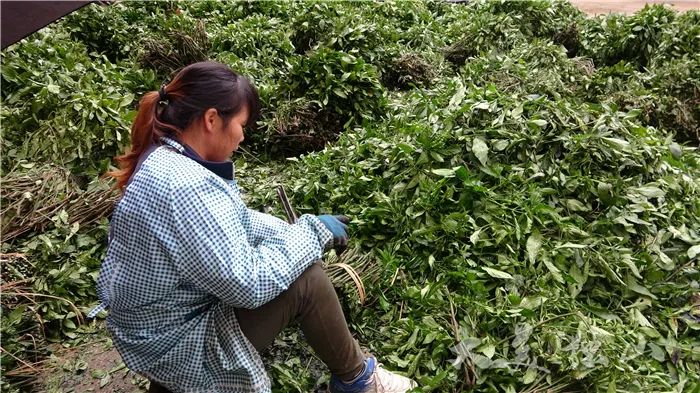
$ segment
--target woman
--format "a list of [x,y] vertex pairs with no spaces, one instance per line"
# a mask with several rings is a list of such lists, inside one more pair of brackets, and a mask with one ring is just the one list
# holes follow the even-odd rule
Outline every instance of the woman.
[[270,344],[278,333],[293,320],[299,320],[306,339],[331,372],[330,392],[404,392],[415,386],[415,382],[382,369],[373,357],[366,358],[350,333],[331,282],[317,263],[326,248],[347,243],[346,225],[340,217],[303,215],[293,226],[275,217],[248,209],[241,200],[230,156],[244,139],[243,129],[257,118],[259,107],[258,94],[250,82],[220,63],[202,62],[185,67],[169,84],[143,96],[131,133],[132,149],[118,159],[120,170],[112,173],[124,193],[112,217],[109,248],[97,283],[102,306],[110,309],[106,324],[127,366],[152,380],[152,391],[165,388],[175,392],[269,392],[271,387],[258,352]]

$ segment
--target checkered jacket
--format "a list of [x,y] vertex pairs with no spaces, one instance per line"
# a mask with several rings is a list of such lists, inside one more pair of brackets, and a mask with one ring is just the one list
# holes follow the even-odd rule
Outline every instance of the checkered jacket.
[[183,147],[173,140],[165,139],[165,144],[151,153],[133,177],[113,214],[109,247],[98,281],[98,295],[108,310],[107,325],[115,345],[129,368],[159,382],[174,392],[269,392],[271,387],[260,356],[241,331],[234,313],[235,308],[256,308],[275,298],[320,257],[333,236],[315,216],[305,215],[292,225],[272,216],[248,209],[242,200],[235,180],[225,180],[183,154]]

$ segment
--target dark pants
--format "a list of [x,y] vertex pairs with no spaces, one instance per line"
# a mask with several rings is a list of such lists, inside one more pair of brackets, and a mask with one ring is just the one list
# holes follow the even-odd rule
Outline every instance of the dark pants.
[[[271,301],[256,309],[236,309],[236,316],[243,333],[259,352],[271,344],[277,335],[294,320],[299,321],[306,340],[332,373],[342,379],[349,380],[358,374],[364,366],[364,356],[359,346],[350,333],[334,288],[321,265],[317,263],[308,268],[288,289]],[[149,392],[165,393],[169,391],[152,381]]]

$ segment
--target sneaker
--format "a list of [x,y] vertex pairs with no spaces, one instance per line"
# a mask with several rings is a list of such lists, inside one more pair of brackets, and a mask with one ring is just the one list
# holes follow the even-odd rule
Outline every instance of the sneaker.
[[331,378],[328,389],[328,393],[403,393],[417,387],[417,383],[410,379],[391,372],[383,368],[381,364],[378,364],[374,357],[370,357],[366,359],[364,371],[355,380],[346,383],[333,376]]

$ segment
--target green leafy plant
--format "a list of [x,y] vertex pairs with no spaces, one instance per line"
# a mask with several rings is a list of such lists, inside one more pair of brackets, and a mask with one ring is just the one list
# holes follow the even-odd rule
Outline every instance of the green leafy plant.
[[494,14],[507,14],[512,15],[521,22],[520,29],[524,35],[543,38],[552,38],[554,34],[562,30],[583,19],[583,14],[577,8],[567,1],[560,1],[526,0],[517,2],[501,0],[489,0],[485,1],[478,1],[473,4],[481,11],[485,11]]
[[[553,386],[606,389],[612,386],[653,390],[685,385],[684,378],[658,384],[635,374],[646,365],[646,355],[662,347],[684,361],[676,363],[681,375],[696,374],[693,327],[673,331],[674,340],[666,340],[670,331],[665,317],[693,307],[688,292],[699,271],[691,267],[688,277],[668,287],[663,281],[680,265],[694,266],[687,253],[698,240],[697,184],[697,156],[675,161],[658,130],[639,126],[637,113],[620,112],[610,107],[551,101],[540,96],[514,102],[491,87],[473,88],[454,80],[435,88],[433,97],[416,91],[406,102],[411,111],[396,113],[389,123],[356,136],[343,136],[335,147],[305,159],[292,174],[298,198],[295,204],[313,209],[338,209],[356,217],[355,239],[382,255],[391,254],[385,265],[385,286],[377,289],[386,300],[382,322],[386,335],[371,328],[371,312],[362,309],[351,318],[387,355],[391,366],[406,370],[425,384],[441,390],[465,380],[485,387],[496,384],[518,390],[535,383]],[[432,348],[437,329],[424,319],[428,315],[443,322],[438,324],[468,349],[451,351],[448,347]],[[460,372],[442,364],[455,356],[464,368]],[[615,302],[639,304],[625,310],[611,304],[611,296]],[[627,342],[629,325],[633,327],[635,344]],[[436,363],[416,359],[422,352]],[[682,179],[672,174],[676,169],[688,175]],[[669,356],[653,355],[669,365]],[[406,317],[417,326],[406,329]],[[394,338],[400,326],[406,333]],[[402,304],[399,312],[391,304]]]
[[460,69],[462,75],[472,83],[482,86],[492,82],[500,92],[509,93],[515,93],[523,96],[533,94],[545,95],[557,99],[578,94],[581,86],[587,86],[594,72],[593,64],[586,58],[576,58],[570,59],[563,47],[540,39],[534,39],[529,42],[516,45],[513,49],[503,55],[484,57],[473,60]]
[[101,173],[105,171],[111,157],[117,153],[128,137],[130,111],[135,99],[122,77],[123,68],[108,62],[101,63],[89,58],[83,45],[72,41],[64,34],[45,30],[34,40],[27,40],[9,49],[4,53],[2,75],[3,89],[2,93],[3,105],[1,114],[4,125],[3,162],[6,167],[14,167],[21,159],[43,160],[71,167],[76,165],[86,172]]
[[699,47],[695,38],[699,30],[698,23],[699,12],[691,11],[678,17],[673,10],[660,5],[647,6],[632,17],[614,15],[587,20],[581,32],[581,41],[584,52],[594,60],[596,64],[613,65],[622,60],[634,64],[639,68],[650,66],[654,63],[662,63],[670,58],[696,54]]
[[494,15],[489,13],[475,13],[465,25],[464,21],[452,28],[460,33],[451,33],[457,37],[449,46],[444,49],[444,55],[447,60],[457,66],[461,66],[470,58],[476,57],[494,51],[507,51],[517,42],[525,41],[525,37],[521,32],[518,22],[511,15],[505,14]]
[[39,235],[16,242],[11,246],[3,243],[2,296],[2,324],[3,346],[2,368],[5,379],[2,384],[13,381],[23,386],[31,385],[36,377],[34,363],[38,363],[48,354],[48,342],[66,343],[74,340],[81,341],[79,334],[88,305],[94,304],[97,273],[106,249],[107,220],[103,219],[99,224],[82,227],[62,210],[52,218],[53,225]]
[[134,45],[134,37],[143,34],[143,30],[139,29],[139,25],[129,23],[128,19],[124,13],[124,8],[120,5],[113,7],[95,4],[90,4],[79,11],[69,14],[62,22],[74,40],[83,43],[89,52],[106,56],[110,61],[115,62],[129,58],[138,48]]
[[242,58],[255,54],[257,58],[263,59],[278,67],[282,66],[293,53],[294,49],[290,39],[290,34],[287,24],[280,19],[272,18],[266,16],[255,14],[240,20],[219,31],[213,39],[212,50],[216,52],[226,51]]
[[[698,14],[651,6],[632,16],[608,15],[589,19],[565,2],[480,0],[461,5],[444,2],[124,2],[108,7],[89,7],[5,50],[2,73],[3,175],[2,314],[3,390],[28,390],[34,374],[30,366],[50,355],[49,341],[67,345],[89,339],[80,315],[96,302],[93,284],[106,248],[110,193],[96,178],[106,171],[113,156],[126,147],[137,97],[156,88],[179,63],[138,64],[132,37],[155,39],[173,52],[199,23],[197,52],[221,61],[254,80],[264,109],[256,131],[246,132],[246,143],[236,157],[237,175],[250,207],[281,215],[274,188],[284,184],[299,213],[342,213],[350,216],[351,248],[371,260],[364,305],[341,288],[345,314],[356,337],[388,367],[417,379],[421,391],[459,392],[576,391],[607,392],[695,391],[699,389],[700,247],[700,156],[698,152]],[[311,391],[327,382],[327,371],[291,327],[264,356],[276,391]],[[200,57],[178,57],[178,62],[194,61]]]
[[379,118],[387,102],[376,68],[357,57],[347,53],[335,51],[327,48],[319,48],[308,55],[293,58],[292,67],[284,82],[282,92],[273,103],[275,111],[271,119],[264,120],[266,133],[257,137],[265,144],[271,144],[273,151],[284,152],[291,155],[322,149],[327,143],[336,140],[343,130],[363,122]]
[[310,49],[314,48],[318,43],[332,31],[333,27],[330,21],[336,19],[341,11],[338,7],[334,7],[329,3],[321,1],[313,1],[308,3],[307,7],[301,12],[299,12],[293,24],[294,28],[294,32],[291,38],[297,54],[303,54]]
[[384,92],[378,78],[376,68],[366,63],[363,59],[350,54],[324,48],[320,48],[307,57],[296,58],[286,82],[288,87],[286,88],[293,97],[303,97],[319,107],[324,108],[343,117],[347,121],[360,122],[363,118],[372,119],[378,115],[385,104]]

